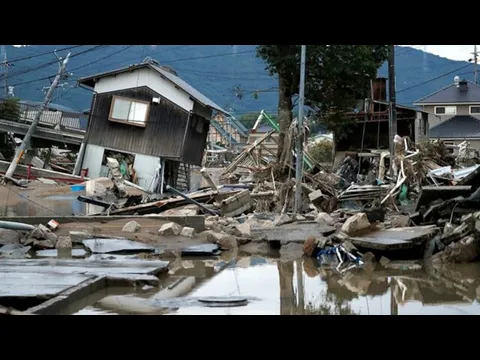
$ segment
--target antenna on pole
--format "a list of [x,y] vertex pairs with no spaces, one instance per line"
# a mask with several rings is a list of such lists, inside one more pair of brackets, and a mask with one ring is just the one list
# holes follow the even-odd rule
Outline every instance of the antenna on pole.
[[474,51],[472,54],[474,55],[473,59],[474,63],[474,83],[477,84],[478,84],[478,56],[477,45],[474,45]]
[[427,49],[427,45],[423,45],[423,71],[426,72],[428,71],[428,66]]

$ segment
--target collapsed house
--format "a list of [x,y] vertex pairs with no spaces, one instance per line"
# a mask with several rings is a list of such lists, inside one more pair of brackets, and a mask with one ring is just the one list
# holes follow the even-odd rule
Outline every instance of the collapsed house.
[[83,168],[90,178],[108,175],[107,157],[117,158],[124,178],[151,192],[162,193],[166,185],[183,190],[190,190],[190,166],[201,165],[213,111],[228,115],[226,111],[181,79],[173,69],[162,66],[148,57],[143,63],[79,79],[78,84],[94,91],[87,132],[80,153],[75,171],[78,176]]

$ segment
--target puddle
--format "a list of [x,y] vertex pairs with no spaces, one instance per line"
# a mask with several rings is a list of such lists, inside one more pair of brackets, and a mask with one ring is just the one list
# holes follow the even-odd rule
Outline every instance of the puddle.
[[[313,260],[286,262],[258,257],[238,258],[235,263],[216,273],[207,262],[195,261],[184,261],[186,266],[174,275],[195,276],[196,281],[191,291],[182,295],[183,299],[175,306],[162,313],[170,315],[329,315],[335,314],[366,315],[467,315],[480,314],[480,264],[471,264],[437,270],[402,271],[382,268],[369,272],[362,269],[354,270],[345,274],[340,274],[334,270],[318,268]],[[241,297],[254,299],[244,306],[230,307],[207,307],[200,304],[185,304],[185,299],[197,299],[206,297]],[[115,311],[103,309],[93,304],[76,313],[85,315],[114,314]]]

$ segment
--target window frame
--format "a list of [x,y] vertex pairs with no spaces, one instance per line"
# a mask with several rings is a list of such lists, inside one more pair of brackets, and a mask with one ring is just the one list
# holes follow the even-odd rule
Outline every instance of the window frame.
[[[472,115],[480,115],[480,105],[470,105],[469,108],[469,114]],[[479,108],[479,112],[477,113],[472,113],[472,107],[475,108]]]
[[[150,109],[150,102],[148,101],[141,100],[114,95],[112,97],[108,118],[108,120],[112,122],[130,125],[145,128],[148,120]],[[145,112],[145,117],[143,121],[144,122],[140,122],[131,120],[118,119],[113,117],[114,106],[117,99],[127,101],[131,103],[138,103],[147,105],[147,108]]]
[[[457,115],[457,106],[449,105],[450,106],[443,105],[445,106],[435,106],[434,109],[434,113],[435,115],[444,116],[448,116]],[[439,108],[444,108],[445,110],[445,112],[443,113],[438,113],[437,110]],[[447,113],[447,108],[451,108],[454,109],[454,113]]]

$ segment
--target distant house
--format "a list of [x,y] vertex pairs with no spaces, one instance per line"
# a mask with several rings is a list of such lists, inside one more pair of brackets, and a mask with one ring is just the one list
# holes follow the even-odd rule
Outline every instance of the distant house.
[[132,180],[138,180],[139,185],[150,191],[161,192],[167,184],[180,190],[188,190],[190,186],[189,182],[190,165],[201,165],[213,111],[227,115],[226,111],[181,79],[173,69],[161,66],[151,59],[142,63],[116,70],[94,75],[80,79],[79,84],[94,91],[85,142],[82,164],[82,169],[88,169],[88,177],[107,176],[108,170],[105,165],[105,156],[113,156],[121,159],[121,164]]
[[[48,105],[40,117],[40,125],[43,126],[54,127],[58,125],[63,129],[72,130],[80,130],[78,131],[86,130],[88,119],[83,113],[59,104],[49,103]],[[19,121],[29,123],[35,118],[42,103],[41,101],[20,100],[18,101],[19,107]],[[5,101],[5,99],[0,99],[0,101]]]
[[416,101],[414,105],[421,106],[423,110],[433,114],[429,118],[430,126],[430,139],[439,139],[448,144],[457,144],[467,140],[470,142],[473,148],[480,149],[480,87],[472,82],[466,80],[462,80],[457,76],[452,84]]

